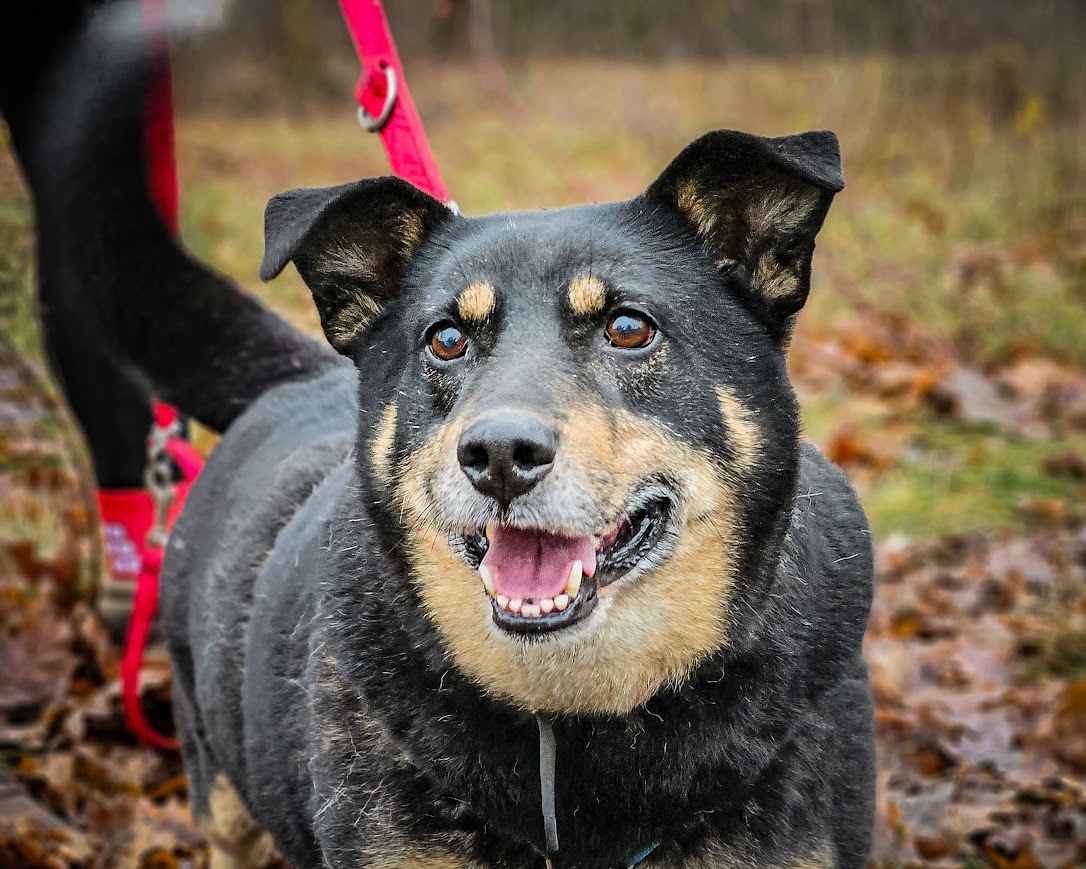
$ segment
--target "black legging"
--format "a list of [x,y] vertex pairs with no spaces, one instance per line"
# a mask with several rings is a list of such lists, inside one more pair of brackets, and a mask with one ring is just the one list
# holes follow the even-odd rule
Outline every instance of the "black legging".
[[[147,434],[152,420],[148,388],[103,340],[99,322],[85,304],[101,274],[95,270],[82,243],[82,224],[88,216],[71,210],[62,170],[54,162],[55,153],[40,142],[46,114],[56,112],[51,77],[86,14],[86,3],[54,3],[49,10],[13,11],[14,19],[0,45],[0,106],[34,201],[37,233],[38,286],[45,346],[53,372],[86,437],[100,487],[131,488],[142,486]],[[143,149],[143,107],[139,88],[129,90],[133,105],[120,107],[110,123],[124,125],[127,129],[112,128],[110,136],[129,151],[129,159],[114,161],[113,169],[129,172],[131,177],[115,179],[122,184],[143,184],[146,170]],[[100,214],[95,219],[112,219],[112,215]]]

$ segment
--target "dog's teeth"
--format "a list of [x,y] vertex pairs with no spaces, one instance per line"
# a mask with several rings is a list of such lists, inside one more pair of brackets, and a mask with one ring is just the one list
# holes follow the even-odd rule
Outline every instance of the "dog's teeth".
[[493,597],[495,594],[495,588],[491,574],[486,565],[480,564],[478,569],[484,588],[489,596]]
[[508,606],[509,611],[516,613],[520,613],[523,603],[522,599],[513,599],[509,601]]
[[522,615],[528,617],[537,617],[540,615],[541,609],[539,605],[533,604],[525,604],[522,609]]
[[564,594],[559,594],[554,598],[553,603],[554,607],[559,611],[564,611],[570,603],[570,599],[568,595]]
[[582,562],[579,560],[573,562],[565,588],[565,592],[572,598],[576,597],[580,590],[582,575]]
[[487,523],[485,527],[485,534],[488,540],[493,540],[496,523],[492,521]]
[[509,598],[504,595],[498,594],[495,598],[500,608],[505,609],[509,603]]
[[544,614],[548,614],[554,610],[555,606],[555,601],[549,598],[545,598],[540,601],[539,608]]

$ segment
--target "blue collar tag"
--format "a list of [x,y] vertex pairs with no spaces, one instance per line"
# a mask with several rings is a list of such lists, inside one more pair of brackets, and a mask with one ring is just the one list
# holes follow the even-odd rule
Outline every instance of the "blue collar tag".
[[659,842],[654,842],[636,854],[627,865],[627,869],[633,869],[646,860],[660,844]]

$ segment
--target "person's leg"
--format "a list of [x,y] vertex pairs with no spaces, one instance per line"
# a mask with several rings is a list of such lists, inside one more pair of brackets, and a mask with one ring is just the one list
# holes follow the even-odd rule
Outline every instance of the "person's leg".
[[154,516],[154,503],[142,480],[146,461],[146,442],[152,419],[147,389],[76,319],[64,313],[66,291],[62,288],[76,286],[48,256],[48,245],[39,245],[39,278],[43,334],[51,366],[71,410],[85,435],[98,486],[98,504],[106,569],[97,592],[96,605],[104,620],[118,636],[126,626],[140,569],[142,548]]
[[[248,294],[185,254],[152,195],[160,189],[148,179],[147,101],[162,68],[160,42],[150,41],[144,14],[148,0],[115,0],[86,12],[81,2],[68,30],[51,36],[33,75],[3,57],[18,41],[18,27],[0,30],[0,103],[36,206],[42,300],[47,338],[64,390],[87,436],[101,485],[139,486],[151,415],[144,381],[127,365],[130,360],[155,386],[155,393],[219,432],[270,387],[286,381],[304,379],[342,362],[342,357],[298,332]],[[132,499],[118,498],[118,511],[128,517]],[[178,465],[189,463],[187,458],[170,449]],[[129,539],[142,543],[142,534],[132,531]],[[143,527],[150,525],[151,511],[146,510]],[[107,515],[112,500],[102,497]]]

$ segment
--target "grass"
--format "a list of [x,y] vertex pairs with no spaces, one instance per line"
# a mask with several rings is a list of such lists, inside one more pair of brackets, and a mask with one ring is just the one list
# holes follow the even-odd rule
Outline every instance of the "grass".
[[0,346],[7,345],[22,355],[39,356],[39,335],[30,285],[31,281],[32,231],[29,208],[17,198],[12,201],[3,199],[4,189],[0,184]]
[[1070,449],[1086,452],[1086,436],[1064,441],[1037,442],[1005,437],[984,429],[938,422],[918,424],[908,450],[899,465],[861,488],[865,507],[877,535],[897,532],[919,536],[1013,527],[1028,521],[1030,501],[1056,499],[1073,504],[1083,496],[1083,485],[1079,481],[1054,476],[1045,470],[1045,461]]
[[[773,135],[813,128],[834,128],[841,138],[849,187],[837,200],[820,242],[814,294],[805,317],[829,322],[861,301],[883,311],[909,314],[958,342],[980,364],[991,364],[1026,346],[1086,364],[1086,162],[1077,149],[1082,120],[1047,121],[1034,96],[1001,125],[990,120],[982,93],[954,92],[962,77],[984,61],[861,59],[846,60],[756,61],[727,64],[689,61],[651,65],[588,61],[532,62],[509,69],[506,87],[489,93],[470,67],[416,65],[411,71],[417,101],[426,114],[431,140],[452,192],[467,213],[561,205],[634,196],[689,141],[708,129],[728,126]],[[259,257],[260,214],[267,197],[289,186],[334,183],[388,171],[376,139],[360,132],[346,100],[341,108],[289,115],[231,117],[192,111],[179,130],[185,177],[186,237],[199,253],[251,285]],[[288,303],[299,284],[271,291]]]
[[[905,60],[886,57],[646,64],[569,60],[534,61],[508,67],[503,85],[481,79],[473,67],[414,64],[411,81],[448,184],[467,214],[628,197],[641,191],[685,144],[706,130],[728,126],[774,136],[804,129],[833,128],[841,138],[849,186],[836,202],[819,243],[812,299],[801,317],[824,332],[859,311],[905,314],[953,344],[967,361],[986,368],[1022,352],[1041,353],[1086,368],[1086,158],[1081,151],[1082,116],[1058,116],[1038,95],[1027,93],[1013,115],[996,120],[983,87],[986,58]],[[187,89],[183,65],[178,76],[183,109],[179,127],[183,236],[193,252],[264,298],[300,327],[315,333],[319,327],[307,291],[292,269],[267,286],[255,278],[262,251],[262,210],[268,197],[289,187],[338,183],[388,171],[378,141],[358,129],[348,97],[353,82],[343,80],[344,103],[291,113],[273,103],[258,112],[209,110]],[[1083,436],[1037,442],[924,417],[893,422],[905,450],[896,466],[859,484],[878,533],[926,534],[1022,524],[1021,501],[1039,498],[1080,499],[1083,485],[1046,472],[1045,459],[1068,450],[1086,451]],[[10,165],[2,165],[0,177],[0,239],[16,253],[0,257],[0,286],[22,288],[0,316],[22,351],[33,353],[36,339],[27,312],[29,212]],[[804,411],[814,439],[825,438],[842,412],[859,407],[856,395],[817,396]],[[884,418],[866,421],[876,437]]]
[[854,399],[845,391],[807,399],[802,405],[804,435],[824,447],[838,431],[845,430],[891,460],[887,469],[853,473],[853,480],[877,537],[898,533],[920,537],[1022,527],[1031,523],[1031,502],[1060,501],[1073,510],[1086,494],[1084,481],[1052,472],[1052,460],[1071,453],[1086,457],[1086,434],[1079,433],[1046,439],[1011,435],[986,426],[961,422],[920,411],[908,414],[887,413],[885,406]]

